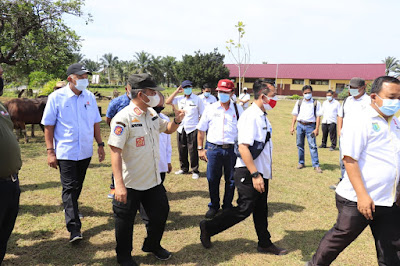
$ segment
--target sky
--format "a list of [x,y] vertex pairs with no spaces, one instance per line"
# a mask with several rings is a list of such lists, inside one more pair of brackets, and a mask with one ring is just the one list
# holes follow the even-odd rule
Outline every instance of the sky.
[[85,57],[97,61],[104,53],[110,53],[122,60],[133,60],[135,52],[145,51],[156,56],[173,56],[180,60],[185,53],[192,55],[199,50],[204,53],[212,52],[214,48],[218,48],[219,52],[226,55],[224,63],[236,63],[226,50],[226,41],[230,39],[237,41],[237,29],[235,25],[241,20],[245,25],[245,32],[242,42],[250,49],[250,63],[373,63],[380,63],[386,56],[393,56],[400,59],[400,35],[397,30],[400,0],[240,0],[204,0],[200,1],[182,0],[86,0],[83,10],[93,16],[93,21],[86,25],[84,18],[66,17],[66,22],[82,39],[81,52]]

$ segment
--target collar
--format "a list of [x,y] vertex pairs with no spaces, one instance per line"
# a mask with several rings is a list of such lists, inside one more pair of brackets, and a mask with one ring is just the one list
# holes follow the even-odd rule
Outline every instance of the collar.
[[66,89],[66,91],[67,97],[72,98],[70,97],[76,96],[80,96],[80,95],[85,96],[87,95],[86,89],[82,91],[83,92],[79,95],[77,95],[73,92],[69,85],[71,83],[69,83],[64,87],[62,87]]
[[129,107],[130,111],[136,116],[139,117],[146,114],[146,112],[141,109],[135,104],[131,101],[130,100]]
[[355,98],[353,97],[355,96],[352,96],[354,101],[360,101],[364,99],[366,95],[368,96],[366,92],[361,96],[361,97],[357,99]]
[[262,111],[260,107],[256,104],[254,103],[248,108],[252,108],[254,111],[255,115],[264,116],[264,114],[268,114],[266,112]]

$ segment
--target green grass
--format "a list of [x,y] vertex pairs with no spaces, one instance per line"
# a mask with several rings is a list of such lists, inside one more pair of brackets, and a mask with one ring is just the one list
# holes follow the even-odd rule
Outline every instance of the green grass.
[[[290,254],[280,257],[256,253],[257,239],[251,217],[220,234],[212,238],[214,247],[206,251],[200,244],[198,224],[207,210],[208,196],[208,187],[205,175],[206,163],[200,162],[201,179],[193,180],[190,175],[177,176],[173,174],[167,174],[165,185],[167,190],[170,204],[170,212],[162,245],[174,253],[170,261],[161,262],[140,250],[145,234],[145,228],[138,215],[134,230],[133,253],[135,260],[143,265],[283,265],[303,265],[314,253],[322,236],[335,223],[337,212],[334,199],[334,192],[328,188],[339,176],[339,152],[326,149],[319,149],[319,157],[323,174],[316,174],[311,167],[309,151],[306,146],[306,169],[297,170],[297,151],[295,137],[290,135],[291,111],[295,102],[282,100],[268,115],[273,127],[273,178],[270,183],[269,198],[269,228],[273,240],[277,245],[288,249]],[[116,265],[114,227],[111,202],[107,197],[109,190],[111,171],[108,147],[105,161],[99,164],[96,152],[88,170],[80,200],[80,209],[84,216],[82,228],[84,239],[79,245],[71,245],[68,241],[69,235],[66,229],[61,202],[61,188],[58,171],[47,166],[43,133],[36,130],[36,136],[27,144],[21,143],[23,166],[20,172],[21,193],[20,210],[14,230],[10,239],[4,265]],[[376,254],[373,240],[369,228],[337,258],[333,265],[376,265]],[[175,133],[172,137],[173,145],[173,172],[179,167]],[[101,125],[104,142],[108,139],[109,129],[104,121]],[[99,101],[104,114],[109,101]],[[172,112],[168,106],[166,113]],[[317,141],[320,145],[320,135]],[[221,181],[221,195],[223,190]],[[4,102],[5,98],[0,98]]]

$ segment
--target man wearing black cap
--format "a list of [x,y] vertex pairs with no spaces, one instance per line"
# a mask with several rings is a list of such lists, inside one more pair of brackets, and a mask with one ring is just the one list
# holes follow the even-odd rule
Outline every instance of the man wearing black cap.
[[152,252],[159,260],[168,260],[172,254],[160,245],[169,211],[168,201],[159,171],[159,132],[170,134],[175,132],[185,115],[184,111],[177,111],[173,122],[168,122],[160,118],[152,107],[157,106],[160,102],[160,97],[157,92],[165,89],[157,86],[151,76],[147,74],[134,74],[129,77],[128,84],[131,89],[131,101],[129,105],[116,114],[111,123],[111,131],[108,142],[111,149],[111,160],[115,183],[115,194],[113,202],[113,208],[115,220],[115,232],[117,244],[116,249],[118,263],[122,265],[137,265],[131,256],[132,247],[133,225],[137,211],[141,203],[149,219],[147,227],[148,234],[142,246],[143,252]]
[[101,118],[98,109],[95,97],[91,92],[86,89],[89,84],[88,79],[88,74],[92,74],[82,65],[77,63],[68,67],[67,74],[69,83],[64,87],[57,90],[50,94],[44,112],[41,123],[45,126],[45,140],[47,148],[47,161],[49,166],[56,169],[58,164],[60,171],[62,187],[62,197],[65,215],[67,229],[70,233],[70,243],[82,239],[80,215],[78,206],[78,202],[86,172],[93,154],[93,135],[98,145],[98,150],[99,162],[103,161],[105,156],[104,147],[100,132],[100,126]]

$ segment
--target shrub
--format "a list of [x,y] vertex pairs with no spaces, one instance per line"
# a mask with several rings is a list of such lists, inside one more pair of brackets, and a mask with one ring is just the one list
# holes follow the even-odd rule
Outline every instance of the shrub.
[[53,77],[45,72],[39,71],[34,71],[29,74],[29,87],[30,89],[35,88],[39,88],[45,84],[46,82],[50,81]]
[[48,96],[49,94],[53,92],[54,88],[56,85],[56,83],[60,80],[55,79],[53,79],[49,81],[41,88],[39,95],[42,96]]
[[349,93],[348,95],[348,88],[344,88],[338,95],[338,99],[340,100],[344,100],[347,96],[348,98]]
[[297,100],[301,99],[301,96],[300,96],[296,94],[293,95],[289,97],[288,98],[288,99]]

